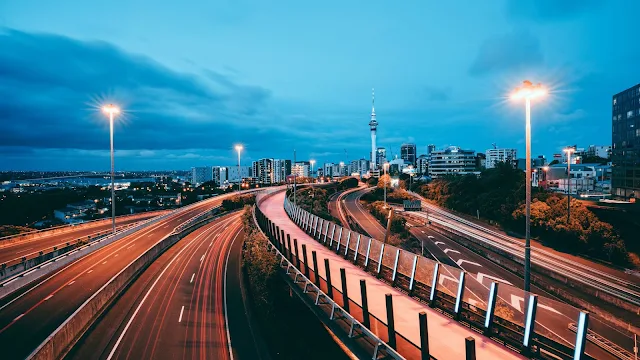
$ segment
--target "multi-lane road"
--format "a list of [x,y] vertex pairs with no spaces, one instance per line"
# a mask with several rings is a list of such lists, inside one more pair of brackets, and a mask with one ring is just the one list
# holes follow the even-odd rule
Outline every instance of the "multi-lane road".
[[[408,217],[408,225],[413,236],[420,241],[426,257],[431,257],[446,265],[442,270],[444,275],[453,279],[457,278],[457,269],[461,269],[477,278],[480,289],[475,294],[472,290],[469,296],[472,302],[478,303],[485,307],[487,298],[481,295],[487,294],[492,281],[514,286],[500,286],[499,297],[513,309],[516,321],[522,323],[524,312],[524,293],[517,288],[522,281],[520,277],[506,270],[488,259],[481,256],[426,226],[426,220],[416,216]],[[562,304],[561,300],[534,286],[531,291],[546,298],[539,298],[539,310],[537,314],[536,327],[538,331],[569,347],[573,347],[575,342],[575,333],[568,328],[568,324],[576,321],[577,312],[568,311],[570,307]],[[338,211],[344,211],[363,229],[371,236],[378,239],[383,239],[385,230],[382,226],[360,203],[360,197],[368,190],[364,189],[343,196],[344,202],[338,205]],[[609,339],[628,348],[632,345],[631,340],[627,335],[608,325],[593,318],[590,324],[590,329],[596,333],[605,335]],[[587,343],[587,352],[599,359],[613,359],[612,355],[591,343]]]
[[[18,240],[0,245],[0,263],[8,263],[16,259],[38,253],[40,251],[50,251],[54,246],[63,247],[66,243],[81,239],[85,239],[89,236],[93,237],[98,234],[103,234],[112,229],[111,219],[100,221],[95,224],[83,227],[70,227],[68,231],[56,232],[52,232],[49,234],[45,231],[42,236],[34,239],[24,240]],[[157,212],[147,214],[141,214],[135,217],[130,216],[126,216],[116,219],[118,229],[159,215],[161,214]]]
[[154,224],[101,248],[66,266],[41,280],[28,285],[0,300],[0,344],[3,359],[23,359],[35,349],[84,302],[121,270],[152,246],[173,232],[174,228],[188,219],[221,203],[224,196],[199,203],[189,208],[180,210]]
[[163,254],[140,276],[99,321],[80,341],[67,358],[76,359],[260,359],[261,355],[247,315],[241,281],[242,228],[241,213],[233,213],[222,217],[194,231]]

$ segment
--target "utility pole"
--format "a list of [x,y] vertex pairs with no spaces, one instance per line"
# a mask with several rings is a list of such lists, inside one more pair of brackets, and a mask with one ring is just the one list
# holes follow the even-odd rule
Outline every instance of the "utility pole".
[[386,244],[388,240],[390,232],[390,228],[392,220],[393,213],[393,209],[391,207],[389,210],[387,226],[385,234],[384,243]]

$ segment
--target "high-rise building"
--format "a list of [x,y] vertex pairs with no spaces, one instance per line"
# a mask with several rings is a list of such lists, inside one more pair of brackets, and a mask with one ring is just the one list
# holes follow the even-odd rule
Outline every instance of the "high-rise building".
[[429,161],[429,156],[424,154],[419,156],[416,160],[416,173],[419,175],[424,175],[428,173]]
[[239,170],[237,166],[231,166],[227,167],[226,166],[227,176],[226,180],[230,183],[240,183],[243,178],[247,178],[251,176],[251,167],[247,166],[239,166]]
[[382,166],[386,161],[387,163],[386,149],[383,147],[377,147],[376,154],[376,163],[378,166]]
[[310,163],[306,161],[301,161],[303,162],[296,162],[292,167],[292,172],[291,170],[292,175],[294,175],[298,177],[309,177],[310,175]]
[[376,119],[375,108],[375,100],[374,91],[372,88],[372,106],[371,119],[369,123],[371,134],[371,143],[372,141],[371,148],[371,161],[370,168],[372,172],[377,169],[376,156],[377,156],[376,151],[377,150],[376,145],[376,136],[378,123]]
[[517,157],[517,150],[515,149],[494,148],[486,150],[486,168],[488,169],[495,168],[497,163],[501,162],[513,165]]
[[429,167],[429,175],[434,178],[444,175],[462,175],[476,173],[476,158],[474,150],[463,150],[456,146],[451,146],[443,150],[436,150],[432,151]]
[[212,168],[210,167],[193,167],[192,170],[192,184],[196,185],[197,186],[205,182],[213,180],[213,175]]
[[427,155],[429,155],[434,151],[436,150],[436,146],[433,144],[429,144],[427,147]]
[[272,179],[272,183],[276,184],[285,182],[288,176],[292,174],[291,160],[277,159],[272,159],[273,163]]
[[323,175],[326,177],[332,177],[334,174],[333,170],[334,168],[334,164],[332,163],[324,163],[323,168]]
[[227,173],[227,167],[221,166],[216,166],[212,167],[212,179],[216,185],[217,186],[221,186],[228,180]]
[[401,157],[407,165],[415,165],[416,159],[416,145],[413,143],[406,143],[401,145]]
[[253,177],[257,178],[260,184],[273,184],[273,159],[264,158],[253,162],[253,167],[252,171]]
[[624,198],[634,198],[640,195],[640,83],[624,91],[613,96],[612,103],[612,150],[611,154],[612,168],[612,195]]

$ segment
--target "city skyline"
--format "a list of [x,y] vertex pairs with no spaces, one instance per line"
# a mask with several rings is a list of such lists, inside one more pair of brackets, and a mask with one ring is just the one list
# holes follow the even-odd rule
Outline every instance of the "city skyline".
[[[629,1],[621,15],[618,4],[599,4],[595,1],[565,2],[561,6],[551,1],[526,2],[504,1],[481,6],[487,15],[477,19],[479,5],[422,4],[347,6],[337,13],[329,7],[318,8],[307,5],[279,5],[266,10],[256,6],[195,4],[190,8],[158,5],[143,18],[137,5],[115,1],[103,9],[118,8],[118,19],[76,16],[100,5],[72,1],[62,4],[28,1],[0,5],[0,43],[7,51],[0,55],[0,70],[5,80],[0,87],[0,113],[4,115],[0,140],[1,170],[103,170],[109,168],[108,123],[97,108],[105,101],[121,104],[125,115],[115,124],[116,170],[186,169],[205,165],[233,165],[235,161],[234,143],[244,144],[243,165],[264,157],[292,159],[295,148],[299,159],[315,159],[319,163],[369,158],[370,89],[376,87],[377,145],[397,155],[403,142],[416,142],[418,156],[433,142],[439,149],[451,144],[484,153],[494,143],[524,153],[523,108],[505,98],[524,78],[547,85],[551,91],[549,98],[533,107],[533,154],[550,156],[566,145],[611,145],[611,96],[638,83],[633,76],[639,49],[625,45],[624,37],[615,35],[633,30],[631,8],[640,6]],[[331,15],[336,28],[315,32],[318,22]],[[616,28],[595,26],[614,13],[620,21]],[[456,31],[439,17],[446,13],[457,13]],[[37,2],[46,18],[30,11]],[[286,6],[288,16],[282,18],[280,6]],[[199,11],[212,17],[192,16]],[[237,34],[230,40],[221,34]],[[289,42],[301,49],[289,50]],[[271,31],[261,35],[262,27]],[[299,34],[289,33],[294,26]]]

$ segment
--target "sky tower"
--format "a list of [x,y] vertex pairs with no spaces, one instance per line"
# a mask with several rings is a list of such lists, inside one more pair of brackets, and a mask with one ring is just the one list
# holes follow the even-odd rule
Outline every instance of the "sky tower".
[[371,159],[370,163],[371,169],[371,174],[377,169],[376,162],[376,135],[378,123],[376,119],[375,108],[375,98],[374,89],[372,89],[372,108],[371,119],[369,123],[371,134]]

